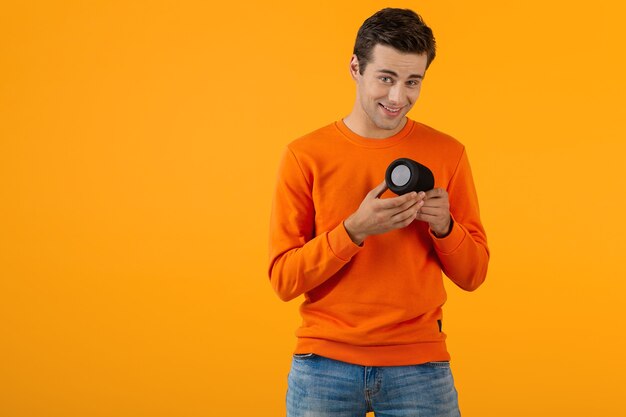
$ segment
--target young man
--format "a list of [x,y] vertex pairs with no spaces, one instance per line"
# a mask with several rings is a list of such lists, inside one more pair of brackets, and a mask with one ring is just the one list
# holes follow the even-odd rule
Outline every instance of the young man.
[[[288,144],[281,164],[271,218],[269,277],[280,299],[287,301],[304,294],[301,314],[303,319],[288,381],[287,416],[363,417],[370,410],[378,416],[459,416],[459,411],[442,324],[442,307],[446,300],[442,272],[460,287],[471,292],[484,282],[489,256],[485,233],[480,221],[477,198],[468,160],[463,145],[451,137],[405,117],[418,98],[426,71],[435,56],[435,40],[430,30],[412,10],[384,9],[367,19],[359,30],[349,71],[356,84],[356,99],[350,115]],[[382,181],[388,164],[400,157],[414,159],[433,170],[436,187],[430,191],[394,196]]]

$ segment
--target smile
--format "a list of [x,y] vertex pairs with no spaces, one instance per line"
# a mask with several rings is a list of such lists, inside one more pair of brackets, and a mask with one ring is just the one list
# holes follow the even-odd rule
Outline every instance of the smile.
[[389,112],[394,113],[398,113],[402,108],[403,107],[395,109],[391,108],[390,108],[380,103],[379,103],[383,108]]

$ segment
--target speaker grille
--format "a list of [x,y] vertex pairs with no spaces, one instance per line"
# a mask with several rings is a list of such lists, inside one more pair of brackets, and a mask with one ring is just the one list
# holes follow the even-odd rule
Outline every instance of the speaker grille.
[[393,169],[391,175],[391,179],[394,185],[398,186],[402,186],[406,185],[409,181],[411,177],[411,172],[409,168],[405,165],[399,165]]

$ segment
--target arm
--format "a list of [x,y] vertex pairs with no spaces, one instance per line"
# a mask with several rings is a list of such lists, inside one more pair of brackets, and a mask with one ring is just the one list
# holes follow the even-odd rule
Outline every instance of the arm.
[[272,207],[270,223],[270,254],[269,277],[273,288],[281,300],[288,301],[318,286],[330,278],[346,264],[361,248],[353,243],[342,224],[338,224],[334,229],[317,234],[314,229],[315,209],[311,191],[312,178],[307,178],[291,150],[287,149],[281,162],[275,194]]
[[424,196],[424,204],[416,219],[429,223],[431,235],[436,252],[441,263],[443,272],[456,284],[465,290],[472,291],[478,288],[485,280],[489,258],[489,251],[484,229],[480,221],[478,201],[468,159],[464,151],[449,183],[447,191],[443,189],[436,189],[426,192]]

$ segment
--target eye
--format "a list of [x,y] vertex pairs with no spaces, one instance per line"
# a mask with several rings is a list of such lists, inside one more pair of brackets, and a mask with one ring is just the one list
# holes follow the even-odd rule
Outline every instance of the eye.
[[378,78],[384,83],[392,83],[393,81],[391,77],[383,76]]
[[411,80],[407,82],[407,85],[411,87],[415,87],[419,85],[420,84],[420,80]]

